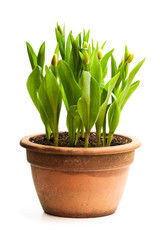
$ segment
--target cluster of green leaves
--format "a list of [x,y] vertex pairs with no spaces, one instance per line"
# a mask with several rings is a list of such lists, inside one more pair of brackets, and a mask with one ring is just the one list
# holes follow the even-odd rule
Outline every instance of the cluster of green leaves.
[[[118,67],[113,55],[114,48],[103,55],[103,51],[106,41],[100,48],[98,41],[95,46],[93,39],[89,44],[90,29],[87,33],[84,29],[83,35],[80,33],[74,38],[72,31],[68,34],[65,42],[65,27],[62,29],[58,24],[55,30],[57,42],[57,45],[49,67],[45,66],[45,75],[43,72],[45,57],[45,43],[42,44],[37,56],[29,43],[27,43],[27,48],[32,70],[27,82],[28,91],[35,105],[39,112],[46,129],[46,134],[49,140],[52,131],[54,137],[55,145],[58,146],[58,125],[61,107],[62,98],[67,111],[67,126],[69,133],[71,146],[76,145],[79,137],[85,138],[85,147],[88,147],[89,137],[91,129],[95,124],[97,136],[97,146],[100,146],[100,138],[103,131],[103,146],[110,146],[114,133],[119,123],[120,115],[123,108],[129,98],[139,85],[139,81],[132,83],[134,78],[144,61],[144,58],[128,75],[129,66],[133,59],[133,54],[129,53],[126,45],[125,50],[125,54]],[[107,75],[108,67],[108,61],[111,57],[111,79],[105,84],[105,79]],[[106,127],[108,121],[109,133],[106,142]]]
[[51,132],[51,130],[54,136],[55,144],[56,145],[58,145],[58,125],[61,107],[62,101],[61,87],[57,79],[57,75],[54,70],[56,70],[55,69],[54,65],[53,68],[49,68],[45,65],[45,76],[43,73],[44,64],[45,60],[45,43],[42,44],[39,51],[38,56],[35,53],[33,49],[29,43],[27,43],[27,48],[30,61],[32,69],[33,69],[27,80],[27,88],[31,98],[36,107],[40,114],[41,118],[46,130],[46,134],[48,139],[50,139]]

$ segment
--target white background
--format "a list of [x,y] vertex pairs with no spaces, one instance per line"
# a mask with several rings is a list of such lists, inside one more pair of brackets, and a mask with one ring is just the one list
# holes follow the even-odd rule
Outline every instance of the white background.
[[[145,0],[97,1],[54,0],[50,1],[29,1],[8,0],[0,2],[0,69],[1,73],[0,80],[0,161],[0,218],[1,222],[0,239],[6,240],[11,239],[23,240],[34,239],[70,239],[89,239],[130,240],[149,239],[160,240],[160,162],[159,151],[160,147],[159,140],[160,129],[159,125],[160,117],[160,102],[159,98],[160,80],[159,71],[160,67],[160,26],[159,1],[154,0],[150,1]],[[138,137],[142,142],[142,147],[136,151],[135,161],[131,168],[127,186],[117,212],[113,215],[106,217],[91,219],[70,219],[51,216],[44,214],[37,198],[32,181],[29,165],[26,160],[25,150],[19,146],[19,141],[23,136],[44,131],[40,118],[29,97],[26,87],[26,80],[31,70],[28,59],[25,42],[30,42],[36,52],[44,39],[46,43],[46,64],[50,64],[56,41],[54,31],[57,20],[62,26],[65,22],[67,34],[72,28],[74,35],[82,31],[83,27],[91,29],[91,36],[102,43],[107,40],[105,51],[115,48],[114,56],[120,61],[124,51],[124,45],[128,45],[129,51],[134,52],[135,57],[131,68],[146,56],[146,61],[134,80],[141,80],[141,84],[124,109],[121,118],[117,133],[132,135]],[[60,130],[66,130],[65,119],[65,110],[63,109],[61,114],[60,125]]]

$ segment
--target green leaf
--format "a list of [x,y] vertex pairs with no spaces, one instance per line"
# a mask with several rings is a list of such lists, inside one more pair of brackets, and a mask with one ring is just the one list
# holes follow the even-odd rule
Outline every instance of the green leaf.
[[115,131],[119,123],[120,117],[120,109],[118,105],[116,99],[111,105],[108,111],[108,120],[109,132],[113,134]]
[[90,84],[91,78],[90,74],[86,71],[83,71],[81,77],[80,84],[82,96],[86,101],[88,104],[90,101]]
[[101,130],[103,126],[103,144],[105,144],[104,139],[104,133],[106,130],[105,124],[106,125],[105,121],[108,108],[108,104],[110,96],[112,92],[119,77],[119,74],[121,73],[119,73],[116,75],[105,85],[101,95],[101,104],[98,118],[96,124],[97,141],[97,145],[99,148],[100,144],[100,142]]
[[41,83],[42,79],[42,75],[41,68],[38,66],[34,68],[34,69],[29,76],[27,80],[27,88],[30,96],[38,111],[39,111],[39,102],[37,97],[37,93]]
[[118,69],[119,73],[120,71],[120,76],[117,82],[115,88],[116,88],[116,92],[115,90],[114,92],[117,97],[119,93],[118,90],[118,89],[122,81],[122,86],[124,89],[125,79],[125,69],[126,63],[124,62]]
[[78,111],[83,123],[87,133],[90,131],[96,121],[97,117],[98,117],[100,102],[100,92],[99,87],[95,79],[91,77],[90,73],[85,71],[83,71],[80,83],[81,88],[82,96],[79,100],[77,105]]
[[62,84],[60,81],[60,86],[61,90],[62,98],[66,108],[67,112],[69,111],[69,107],[67,98]]
[[56,78],[50,69],[46,66],[45,71],[46,69],[46,75],[45,88],[48,99],[52,108],[53,116],[53,120],[52,118],[54,128],[53,131],[53,132],[55,139],[55,145],[58,145],[58,126],[60,113],[61,109],[62,99],[62,95],[60,89],[60,87],[58,83]]
[[95,49],[94,42],[92,38],[92,53]]
[[142,61],[137,64],[135,68],[131,71],[126,81],[126,85],[125,87],[119,96],[117,100],[119,107],[121,108],[123,104],[125,98],[128,92],[130,86],[134,78],[138,71],[141,67],[145,60],[144,58]]
[[37,65],[37,57],[31,45],[27,42],[26,41],[27,50],[30,62],[32,69],[34,69]]
[[104,79],[106,77],[108,68],[107,69],[107,65],[108,61],[114,50],[113,48],[112,50],[105,54],[102,59],[101,61],[102,73],[103,74],[102,78]]
[[107,91],[109,96],[107,97],[109,97],[112,92],[115,85],[120,75],[120,73],[117,73],[114,77],[109,80],[111,81],[107,81],[109,82],[105,85],[104,89]]
[[93,60],[92,65],[90,71],[91,75],[98,83],[99,84],[101,83],[102,79],[102,70],[101,63],[98,58],[97,51],[98,50],[94,50],[93,56]]
[[59,47],[62,59],[65,59],[65,43],[64,36],[61,35],[57,28],[55,30],[57,42],[59,43]]
[[103,50],[104,47],[107,41],[106,41],[102,44],[101,49]]
[[50,139],[51,131],[50,125],[49,124],[45,113],[39,100],[39,111],[41,118],[42,121],[45,127],[45,128],[47,139]]
[[54,114],[54,121],[57,125],[56,117],[57,119],[57,109],[59,98],[60,88],[59,86],[56,78],[50,69],[46,66],[45,68],[46,72],[46,76],[45,87],[48,98]]
[[101,106],[100,105],[100,110],[98,118],[96,123],[96,127],[97,135],[99,134],[103,125],[106,113],[109,100],[111,94],[119,77],[120,73],[117,74],[106,84],[104,88],[107,92],[107,95],[105,100]]
[[38,98],[42,107],[43,110],[45,114],[50,127],[53,133],[54,133],[54,128],[53,117],[54,119],[52,107],[49,100],[47,95],[45,86],[46,84],[46,78],[44,78],[42,82],[38,91]]
[[137,64],[135,68],[131,71],[127,80],[127,85],[130,85],[132,82],[135,76],[143,64],[145,60],[145,58]]
[[31,74],[29,76],[27,82],[27,88],[30,96],[33,102],[40,114],[42,121],[45,126],[47,138],[49,139],[50,137],[51,130],[49,125],[48,122],[46,115],[38,98],[38,91],[40,87],[42,80],[42,72],[40,67],[38,66],[36,67],[35,67]]
[[97,40],[97,43],[96,48],[98,54],[99,48],[99,42]]
[[38,94],[39,99],[43,109],[47,117],[48,122],[53,133],[55,141],[55,144],[57,147],[58,143],[58,125],[60,112],[62,100],[60,88],[59,86],[56,78],[50,69],[46,66],[45,68],[46,72],[46,75],[39,89]]
[[74,38],[72,34],[72,32],[70,32],[70,33],[71,45],[75,39]]
[[63,86],[64,91],[66,96],[66,98],[68,102],[68,106],[76,105],[78,100],[81,96],[81,91],[79,86],[75,79],[73,74],[72,71],[69,66],[65,61],[61,60],[60,60],[57,66],[58,70],[58,74],[61,82]]
[[79,38],[80,37],[76,38],[77,39],[73,41],[72,45],[72,49],[70,55],[69,64],[71,68],[75,78],[78,83],[79,78],[78,80],[80,69],[81,71],[82,64],[79,54],[79,49],[80,51],[79,44],[80,44],[79,41],[80,41]]
[[78,101],[77,106],[78,112],[81,118],[83,124],[87,132],[88,131],[89,133],[89,109],[90,109],[87,105],[86,101],[84,97],[81,97]]
[[83,43],[86,42],[88,43],[89,39],[90,32],[90,28],[87,33],[86,35],[85,33],[85,29],[83,29]]
[[82,52],[79,51],[80,59],[81,57],[82,63],[84,61],[84,57],[82,53]]
[[122,110],[124,106],[130,97],[137,88],[140,82],[141,81],[137,81],[132,84],[130,86],[125,98],[121,106],[121,110]]
[[111,77],[113,78],[117,73],[117,65],[115,60],[112,54],[111,56]]
[[57,78],[58,73],[57,72],[57,64],[59,57],[59,43],[57,43],[54,54],[52,58],[50,68],[55,77]]
[[90,29],[89,29],[85,37],[85,40],[88,44],[90,32]]
[[57,43],[54,53],[55,54],[57,54],[57,59],[59,59],[59,43]]
[[89,42],[88,47],[88,53],[90,59],[92,54],[91,51],[91,44]]
[[112,141],[113,135],[119,123],[120,117],[120,109],[116,101],[117,100],[115,100],[110,107],[108,113],[108,118],[109,132],[107,140],[107,146],[111,146],[110,145]]
[[107,95],[107,91],[104,89],[104,85],[101,93],[101,106],[103,104],[106,99]]
[[57,111],[57,123],[59,123],[60,111],[61,111],[62,101],[62,94],[60,90],[59,92],[58,98]]
[[83,28],[83,44],[85,41],[85,28]]
[[70,145],[73,146],[75,142],[75,138],[76,130],[78,129],[80,121],[80,117],[78,113],[77,107],[78,106],[74,105],[70,107],[67,115],[67,127],[69,132],[70,140]]
[[37,61],[38,65],[42,68],[43,71],[45,60],[45,43],[44,41],[40,47],[38,54]]
[[124,60],[125,60],[128,55],[129,52],[128,49],[127,45],[125,45],[125,49]]
[[79,33],[76,38],[76,46],[77,44],[79,51],[81,48],[81,33]]
[[127,76],[128,75],[129,67],[129,63],[126,63],[125,66],[125,80]]
[[72,47],[71,41],[71,37],[72,31],[71,31],[68,36],[67,38],[66,45],[66,49],[65,60],[68,64],[69,62],[71,49]]
[[90,92],[90,124],[89,126],[90,130],[91,130],[97,119],[99,114],[100,104],[100,90],[96,80],[92,77],[91,76]]
[[81,77],[80,81],[81,93],[82,97],[79,100],[77,105],[78,111],[80,115],[85,128],[87,132],[89,132],[90,116],[90,90],[91,76],[87,71],[83,71]]
[[65,36],[65,25],[64,23],[63,30],[63,36]]

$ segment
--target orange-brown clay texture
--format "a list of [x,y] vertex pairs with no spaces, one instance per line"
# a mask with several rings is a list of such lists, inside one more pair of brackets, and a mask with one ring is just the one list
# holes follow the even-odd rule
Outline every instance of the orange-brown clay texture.
[[37,193],[43,208],[46,213],[49,213],[54,215],[70,217],[91,217],[102,216],[114,213],[120,201],[128,174],[129,167],[114,170],[94,172],[63,172],[46,169],[43,169],[38,167],[32,166],[32,174]]
[[123,193],[127,178],[130,165],[134,159],[134,150],[140,146],[140,142],[134,138],[133,138],[131,143],[122,146],[86,149],[81,149],[71,148],[67,149],[62,147],[59,149],[52,146],[43,146],[29,142],[30,136],[22,139],[20,144],[27,149],[27,159],[31,166],[34,183],[39,199],[43,208],[46,213],[59,216],[70,217],[95,217],[108,215],[114,213],[117,208]]

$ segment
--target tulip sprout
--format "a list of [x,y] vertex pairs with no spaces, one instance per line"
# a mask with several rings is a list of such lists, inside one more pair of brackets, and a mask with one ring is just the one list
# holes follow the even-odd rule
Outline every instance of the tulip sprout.
[[[132,71],[128,75],[130,63],[133,61],[134,55],[128,51],[127,45],[125,51],[124,56],[119,65],[117,63],[113,55],[114,49],[111,50],[104,54],[104,48],[106,41],[99,48],[99,43],[95,44],[93,40],[89,42],[90,31],[83,30],[83,37],[80,32],[75,38],[70,30],[65,42],[65,25],[63,29],[57,24],[55,31],[57,44],[49,67],[45,66],[45,41],[40,47],[38,54],[35,53],[31,45],[27,42],[27,49],[32,71],[27,80],[27,88],[30,96],[40,115],[46,131],[46,135],[49,141],[52,131],[55,146],[58,146],[59,130],[59,121],[62,99],[65,105],[67,113],[66,121],[70,139],[70,146],[76,146],[79,136],[86,139],[84,146],[88,147],[91,130],[95,125],[97,137],[97,148],[100,144],[101,136],[103,136],[103,146],[110,146],[115,132],[120,120],[120,115],[123,108],[127,101],[139,85],[140,81],[132,82],[135,76],[142,65],[145,59],[138,63]],[[106,82],[106,78],[108,70],[108,64],[109,58],[111,61],[111,79]],[[108,122],[109,134],[106,133],[106,128]]]

